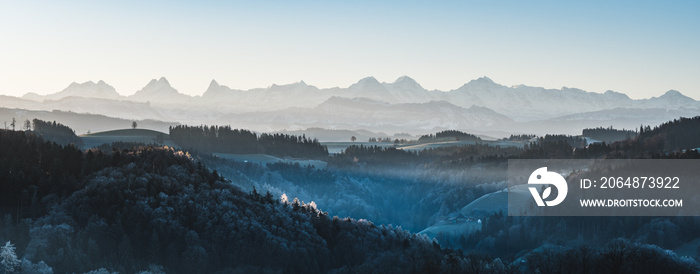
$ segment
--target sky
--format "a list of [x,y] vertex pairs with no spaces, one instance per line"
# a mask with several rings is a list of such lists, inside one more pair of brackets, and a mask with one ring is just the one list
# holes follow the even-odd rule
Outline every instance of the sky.
[[564,86],[593,92],[618,91],[635,98],[649,98],[673,89],[700,100],[700,1],[328,1],[0,1],[0,94],[20,96],[28,92],[46,94],[58,92],[72,83],[103,80],[123,95],[131,95],[155,78],[165,77],[182,94],[201,95],[212,80],[235,89],[249,89],[302,81],[320,88],[346,87],[367,76],[373,76],[382,82],[391,82],[406,74],[426,88],[447,91],[458,88],[469,81],[484,76],[506,86],[522,84],[557,89]]

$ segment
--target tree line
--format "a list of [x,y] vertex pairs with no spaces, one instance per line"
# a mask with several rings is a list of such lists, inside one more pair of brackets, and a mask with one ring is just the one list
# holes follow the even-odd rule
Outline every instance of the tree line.
[[602,127],[592,128],[587,128],[582,130],[582,135],[599,141],[610,143],[623,140],[631,139],[637,136],[637,132],[633,130],[615,129],[611,126],[607,128]]
[[661,150],[670,151],[685,149],[694,149],[700,147],[700,116],[689,118],[684,118],[684,117],[667,122],[653,128],[640,126],[638,141],[647,147],[654,148]]
[[34,133],[42,137],[47,140],[63,145],[74,144],[79,147],[81,147],[83,143],[82,141],[75,133],[71,128],[55,121],[51,122],[44,121],[37,119],[33,119],[33,129]]
[[444,131],[440,131],[433,135],[433,134],[424,135],[419,138],[418,142],[426,142],[447,141],[472,141],[476,142],[482,140],[478,136],[460,131],[456,130],[446,130]]
[[170,139],[182,148],[193,149],[205,152],[224,153],[247,154],[255,154],[260,153],[283,157],[306,158],[325,158],[328,154],[328,149],[316,139],[307,138],[306,136],[299,136],[276,133],[272,134],[264,133],[259,135],[251,131],[240,129],[233,129],[229,126],[193,126],[180,125],[169,128]]
[[586,144],[585,140],[578,137],[568,137],[540,138],[539,142],[530,143],[523,154],[524,158],[605,158],[621,159],[640,158],[660,158],[693,159],[700,158],[698,151],[700,147],[700,115],[692,118],[682,118],[667,122],[653,128],[649,126],[640,126],[638,135],[633,138],[626,138],[622,140],[613,142],[605,142]]

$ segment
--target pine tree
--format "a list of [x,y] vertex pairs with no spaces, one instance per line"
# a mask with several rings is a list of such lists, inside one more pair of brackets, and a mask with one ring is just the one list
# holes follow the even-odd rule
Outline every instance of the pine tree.
[[14,273],[20,265],[20,262],[15,252],[15,246],[9,241],[7,241],[4,247],[0,247],[0,258],[2,258],[2,261],[0,261],[5,273]]

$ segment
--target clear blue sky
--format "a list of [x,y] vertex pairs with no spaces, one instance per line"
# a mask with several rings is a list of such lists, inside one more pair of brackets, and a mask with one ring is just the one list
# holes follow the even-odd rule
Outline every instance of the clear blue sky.
[[194,95],[202,94],[212,79],[233,88],[245,89],[303,81],[320,87],[347,86],[366,76],[375,76],[379,81],[390,82],[403,75],[411,76],[428,89],[452,90],[475,78],[486,76],[506,86],[521,84],[551,88],[574,87],[601,93],[609,89],[626,93],[635,99],[658,96],[671,88],[700,100],[700,1],[580,1],[198,1],[0,1],[0,94],[19,95],[29,92],[44,94],[60,91],[72,82],[105,80],[124,95],[133,94],[151,79],[164,76],[181,92]]

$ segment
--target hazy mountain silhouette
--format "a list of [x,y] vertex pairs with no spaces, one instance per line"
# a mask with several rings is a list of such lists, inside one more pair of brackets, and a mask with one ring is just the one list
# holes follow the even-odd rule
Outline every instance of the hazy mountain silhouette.
[[174,88],[170,84],[164,76],[159,79],[152,79],[145,87],[128,97],[128,99],[138,102],[149,102],[155,105],[166,106],[174,104],[179,106],[181,104],[189,104],[191,100],[191,96],[185,95],[180,93]]
[[72,83],[62,91],[44,96],[41,96],[35,93],[29,93],[23,96],[23,98],[36,101],[49,100],[58,100],[67,97],[81,97],[86,98],[109,99],[122,99],[122,97],[114,88],[100,79],[97,83],[90,81],[81,84],[74,82]]
[[[337,87],[320,89],[303,81],[282,85],[274,84],[268,87],[245,90],[234,89],[212,80],[202,96],[192,96],[181,93],[164,78],[154,79],[131,96],[121,96],[109,85],[103,81],[79,84],[73,83],[60,92],[43,96],[31,93],[19,98],[5,97],[0,107],[24,108],[38,110],[60,110],[99,114],[130,119],[153,119],[194,124],[208,124],[215,123],[248,125],[258,130],[293,130],[311,127],[381,130],[400,132],[424,133],[434,129],[477,129],[492,131],[537,132],[528,130],[556,125],[563,121],[587,121],[599,126],[619,125],[624,126],[648,123],[645,115],[639,116],[639,111],[647,109],[657,115],[655,121],[673,120],[678,113],[700,114],[700,102],[673,89],[658,97],[634,100],[622,93],[611,91],[595,93],[574,88],[548,89],[523,85],[508,87],[497,83],[487,77],[478,78],[450,91],[427,90],[411,77],[403,76],[390,83],[383,83],[372,77],[364,78],[346,88]],[[603,120],[600,113],[615,113]]]
[[271,131],[298,130],[317,127],[329,129],[345,129],[356,130],[363,129],[378,132],[385,132],[389,135],[402,132],[413,133],[455,128],[467,128],[472,129],[512,123],[512,119],[486,108],[474,106],[469,108],[464,108],[456,106],[444,101],[433,101],[426,103],[391,104],[366,98],[352,98],[332,97],[313,108],[290,108],[282,110],[236,113],[232,113],[209,118],[209,121],[217,121],[237,127],[269,132]]

